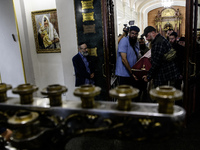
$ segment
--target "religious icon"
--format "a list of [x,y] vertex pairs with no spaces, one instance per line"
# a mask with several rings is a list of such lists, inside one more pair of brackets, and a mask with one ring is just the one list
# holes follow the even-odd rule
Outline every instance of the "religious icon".
[[36,47],[37,53],[48,53],[61,52],[60,47],[60,42],[58,26],[57,15],[56,9],[52,9],[50,10],[36,11],[32,12],[32,19],[34,32],[35,40]]

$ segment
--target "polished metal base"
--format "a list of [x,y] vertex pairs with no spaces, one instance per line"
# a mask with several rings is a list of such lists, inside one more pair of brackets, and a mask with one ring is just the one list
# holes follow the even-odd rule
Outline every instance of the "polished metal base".
[[35,143],[37,144],[36,148],[43,145],[41,141],[47,141],[47,143],[51,143],[50,147],[63,147],[73,137],[88,133],[99,134],[99,133],[106,136],[109,134],[116,138],[126,138],[139,141],[144,140],[163,137],[172,136],[183,128],[184,124],[185,115],[185,111],[182,107],[174,105],[173,108],[174,110],[172,114],[158,113],[158,103],[140,103],[132,102],[128,111],[118,110],[118,102],[96,101],[94,103],[94,108],[82,108],[82,102],[78,100],[62,100],[62,106],[50,106],[50,102],[49,98],[39,98],[33,97],[33,104],[21,104],[20,99],[16,98],[8,98],[8,100],[0,103],[0,112],[6,116],[10,117],[9,114],[9,110],[13,112],[17,112],[23,110],[32,112],[36,112],[40,114],[38,127],[40,132],[38,132],[37,136],[33,135],[28,138],[24,139],[15,139],[15,137],[11,140],[11,144],[20,149],[25,148],[30,149],[29,145]]

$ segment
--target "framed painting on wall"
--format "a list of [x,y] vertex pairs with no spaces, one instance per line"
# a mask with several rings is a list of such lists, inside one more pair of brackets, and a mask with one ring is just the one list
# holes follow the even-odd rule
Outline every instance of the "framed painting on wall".
[[36,49],[37,53],[60,53],[61,51],[59,33],[58,26],[57,13],[56,9],[49,9],[51,10],[47,10],[35,11],[31,13],[32,17],[33,28],[35,40]]

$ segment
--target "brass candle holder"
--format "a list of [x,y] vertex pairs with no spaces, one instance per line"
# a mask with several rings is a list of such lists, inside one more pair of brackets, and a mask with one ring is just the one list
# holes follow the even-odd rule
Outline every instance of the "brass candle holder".
[[20,110],[16,112],[16,114],[8,119],[8,124],[14,128],[16,129],[13,133],[13,138],[18,140],[21,139],[28,138],[32,136],[33,136],[38,133],[39,121],[39,114],[36,112],[31,112],[23,110]]
[[75,88],[74,95],[80,97],[82,102],[82,108],[93,108],[94,106],[94,97],[99,94],[100,94],[101,88],[93,85],[87,84],[85,85],[83,85],[76,89]]
[[38,89],[38,87],[34,85],[32,85],[28,83],[26,84],[22,84],[13,89],[12,92],[15,94],[19,94],[20,96],[20,103],[23,104],[31,104],[33,101],[33,92],[37,91]]
[[68,89],[64,86],[62,86],[58,84],[51,84],[53,85],[49,85],[40,92],[44,95],[48,95],[48,97],[50,101],[50,106],[61,106],[62,104],[62,99],[61,94],[67,92]]
[[12,88],[12,86],[4,83],[0,83],[0,102],[5,102],[7,99],[7,93],[6,95],[7,90],[8,90]]
[[183,95],[183,92],[171,86],[165,85],[164,86],[160,86],[154,89],[150,90],[150,96],[152,100],[156,100],[157,101],[159,105],[158,108],[158,112],[161,113],[169,114],[173,114],[174,110],[173,105],[174,107],[174,103],[177,99],[178,100],[182,99]]
[[126,85],[120,85],[116,87],[117,88],[112,89],[109,91],[109,95],[112,97],[117,98],[118,106],[117,106],[119,110],[130,110],[131,108],[131,102],[132,100],[130,99],[137,97],[139,92],[139,89],[133,88],[132,86]]

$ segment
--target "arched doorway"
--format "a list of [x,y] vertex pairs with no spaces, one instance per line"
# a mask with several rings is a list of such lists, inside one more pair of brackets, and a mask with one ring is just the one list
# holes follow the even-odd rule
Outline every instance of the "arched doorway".
[[161,10],[158,10],[157,15],[155,17],[155,21],[156,27],[158,32],[164,36],[166,35],[166,31],[169,29],[173,29],[174,31],[178,33],[178,36],[181,36],[180,30],[182,21],[182,17],[183,18],[181,14],[180,13],[179,8],[175,9],[176,8],[165,8],[160,11]]

